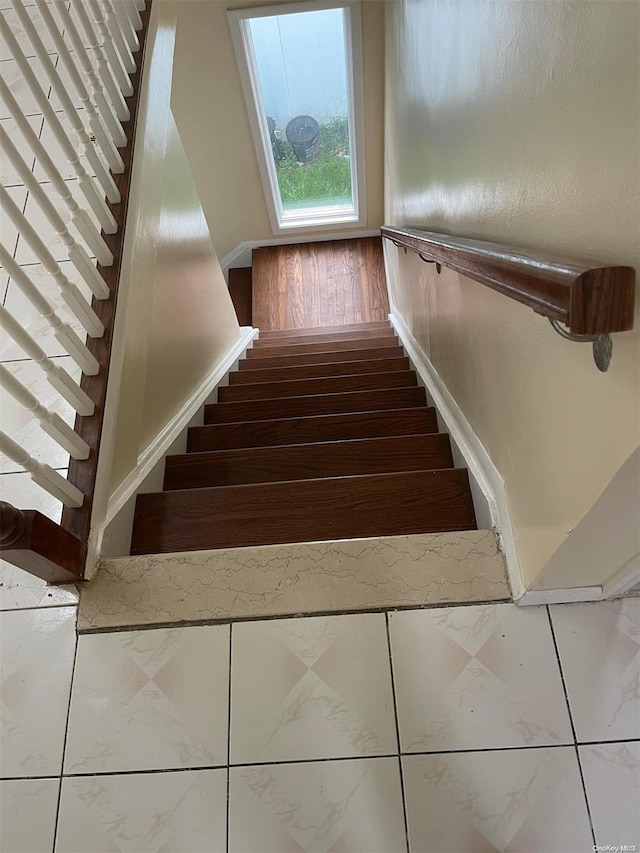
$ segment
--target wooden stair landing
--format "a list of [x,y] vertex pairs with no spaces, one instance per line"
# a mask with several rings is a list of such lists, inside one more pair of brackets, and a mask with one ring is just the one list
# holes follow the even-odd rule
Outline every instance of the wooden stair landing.
[[385,276],[381,237],[365,238],[257,248],[252,251],[252,309],[253,325],[261,329],[263,341],[267,332],[274,331],[308,330],[326,332],[328,328],[347,324],[354,330],[376,323],[386,324],[389,312],[389,306]]
[[163,492],[138,495],[131,549],[133,555],[476,529],[476,525],[467,471],[454,468],[448,436],[438,434],[436,417],[388,322],[379,321],[332,327],[266,331],[219,392],[219,402],[205,407],[205,425],[189,429],[187,453],[167,458]]

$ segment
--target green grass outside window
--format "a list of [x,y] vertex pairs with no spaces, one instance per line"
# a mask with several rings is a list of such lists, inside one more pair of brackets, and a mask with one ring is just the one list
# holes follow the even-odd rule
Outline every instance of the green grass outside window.
[[349,144],[348,121],[346,117],[339,117],[320,125],[320,152],[313,162],[305,164],[298,163],[289,144],[286,140],[282,143],[284,158],[276,164],[276,169],[283,206],[287,209],[314,206],[322,206],[352,203],[351,171]]

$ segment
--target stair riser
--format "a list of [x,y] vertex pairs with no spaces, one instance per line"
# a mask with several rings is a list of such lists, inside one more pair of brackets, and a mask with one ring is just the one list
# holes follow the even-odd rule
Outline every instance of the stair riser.
[[270,420],[277,418],[309,417],[317,415],[346,413],[426,406],[426,396],[423,388],[415,387],[383,390],[363,391],[350,393],[328,394],[316,396],[220,403],[206,406],[204,422],[206,424]]
[[131,554],[158,553],[296,542],[474,529],[476,526],[466,470],[445,470],[265,484],[212,489],[199,489],[138,495]]
[[164,485],[165,490],[197,488],[242,484],[421,470],[434,470],[453,466],[448,436],[437,434],[340,442],[335,442],[216,452],[204,454],[187,454],[167,458]]
[[247,422],[189,428],[187,452],[197,452],[255,447],[267,447],[390,436],[437,433],[437,420],[434,408],[421,408],[324,416],[295,419]]
[[316,335],[332,333],[347,333],[357,331],[361,331],[387,329],[391,328],[389,321],[381,321],[340,326],[321,327],[300,329],[289,329],[260,331],[260,340],[280,339],[293,336],[298,337],[315,337]]
[[252,326],[252,268],[235,268],[229,270],[229,294],[235,309],[238,321],[241,326]]
[[291,335],[281,338],[258,338],[253,345],[259,349],[310,343],[325,343],[334,342],[339,343],[345,340],[357,340],[380,339],[390,337],[395,338],[395,331],[389,327],[387,328],[379,328],[372,330],[366,330],[337,333],[319,333],[311,336],[305,335]]
[[229,377],[229,382],[231,386],[243,384],[252,384],[264,382],[287,381],[328,377],[375,373],[380,373],[409,370],[410,363],[408,358],[392,358],[388,359],[378,359],[370,361],[361,361],[328,363],[295,367],[257,370],[242,370],[233,372]]
[[266,400],[305,396],[357,392],[369,390],[380,390],[413,387],[417,386],[415,372],[406,371],[322,378],[298,380],[287,382],[258,383],[251,385],[227,386],[218,390],[218,398],[220,402],[233,402],[251,400]]
[[398,346],[398,341],[394,334],[389,336],[363,339],[347,339],[338,341],[290,344],[291,345],[281,345],[257,346],[257,341],[251,350],[247,350],[247,358],[254,360],[265,357],[300,355],[323,352],[337,352],[347,350],[370,349],[384,349]]
[[259,357],[259,364],[252,358],[245,358],[239,362],[239,370],[275,369],[313,365],[322,363],[337,362],[366,361],[400,357],[404,357],[404,349],[400,346],[380,349],[349,350],[331,351],[323,351],[319,353],[295,354],[291,356],[281,355],[274,357]]

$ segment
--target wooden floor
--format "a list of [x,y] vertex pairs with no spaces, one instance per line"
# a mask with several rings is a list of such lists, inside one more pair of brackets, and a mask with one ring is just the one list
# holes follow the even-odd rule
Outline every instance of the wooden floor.
[[342,325],[387,320],[389,307],[384,268],[381,237],[259,248],[253,251],[253,293],[252,324],[262,330],[295,329]]

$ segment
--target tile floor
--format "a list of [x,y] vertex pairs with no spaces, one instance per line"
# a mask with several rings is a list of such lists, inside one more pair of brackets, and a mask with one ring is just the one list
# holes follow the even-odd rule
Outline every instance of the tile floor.
[[215,625],[76,635],[73,590],[49,592],[32,584],[2,598],[0,842],[2,853],[114,851],[192,853],[196,851],[352,853],[515,851],[579,853],[600,845],[638,845],[640,838],[640,599],[528,609],[504,604],[246,622]]
[[[29,122],[60,171],[76,201],[83,207],[88,207],[80,192],[75,174],[55,141],[48,123],[40,112],[4,42],[0,38],[0,73],[28,117]],[[37,422],[5,392],[0,391],[0,411],[3,429],[39,460],[46,462],[64,474],[68,464],[68,455],[42,430]],[[67,257],[62,241],[45,219],[38,204],[22,183],[8,159],[0,153],[0,180],[22,212],[26,214],[70,281],[78,286],[85,297],[90,298],[90,292]],[[37,314],[16,283],[0,268],[0,300],[54,361],[77,379],[80,375],[78,368],[55,339],[46,320]],[[33,252],[5,215],[0,214],[0,239],[61,317],[82,338],[86,337],[80,325],[65,306],[56,283],[44,269]],[[71,424],[75,413],[51,388],[39,367],[27,358],[21,348],[4,332],[0,331],[0,359],[43,403]],[[21,473],[16,465],[0,454],[0,498],[24,509],[38,509],[58,521],[61,506],[32,484],[28,476]],[[29,164],[33,173],[66,221],[68,214],[40,166],[35,162],[29,147],[0,98],[0,123]],[[8,3],[2,0],[0,6],[55,110],[60,110],[60,104],[51,90],[48,78]],[[20,585],[19,599],[31,582],[21,578],[10,565],[0,560],[0,599],[7,599],[7,589],[17,590]],[[34,4],[25,3],[38,31],[44,36],[50,58],[65,80],[65,72]],[[70,132],[69,121],[63,112],[57,112],[62,124]],[[80,104],[75,89],[66,85],[75,105]],[[79,244],[84,244],[79,234],[73,233]]]

